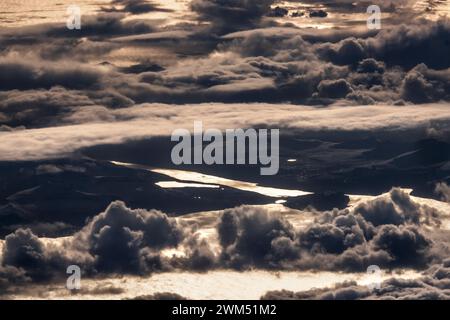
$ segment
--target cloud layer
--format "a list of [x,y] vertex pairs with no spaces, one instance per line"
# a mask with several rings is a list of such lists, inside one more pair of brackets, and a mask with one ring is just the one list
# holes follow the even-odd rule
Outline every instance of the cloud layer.
[[[0,282],[5,289],[30,282],[45,282],[63,278],[66,267],[75,264],[81,267],[85,276],[124,274],[144,275],[149,273],[176,270],[190,270],[203,271],[217,269],[249,270],[254,268],[269,270],[310,270],[362,272],[370,265],[375,264],[385,269],[406,268],[422,270],[442,262],[448,254],[448,246],[429,232],[429,228],[439,228],[442,213],[428,206],[417,203],[401,190],[394,189],[387,195],[364,202],[352,209],[318,212],[315,221],[302,228],[295,228],[282,214],[259,207],[244,206],[226,210],[217,218],[215,229],[217,236],[217,246],[202,237],[197,226],[182,219],[172,218],[157,210],[128,209],[123,202],[114,202],[104,211],[89,221],[84,228],[72,236],[53,243],[42,240],[26,229],[19,229],[5,238],[1,255]],[[404,216],[410,208],[415,208],[418,216]],[[373,218],[380,208],[387,208],[381,217]],[[167,254],[171,249],[176,255]]]

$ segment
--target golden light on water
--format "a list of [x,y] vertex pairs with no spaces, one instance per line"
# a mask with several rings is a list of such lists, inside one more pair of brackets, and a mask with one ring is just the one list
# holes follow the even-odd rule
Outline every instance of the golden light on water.
[[[148,277],[123,276],[114,278],[100,279],[87,279],[82,282],[83,291],[77,294],[70,293],[65,287],[63,283],[53,285],[51,292],[47,287],[38,285],[28,288],[29,294],[13,295],[13,298],[28,299],[79,299],[129,299],[138,296],[151,295],[160,292],[172,292],[187,298],[199,300],[203,299],[248,300],[257,300],[268,291],[279,290],[288,290],[296,292],[317,288],[322,288],[346,281],[355,281],[359,284],[365,285],[367,281],[367,276],[364,272],[359,274],[327,272],[271,272],[258,270],[245,272],[219,270],[206,273],[182,272],[161,273]],[[420,277],[419,273],[412,271],[402,271],[396,274],[384,274],[380,280],[385,280],[394,276],[398,278],[411,279]],[[101,294],[97,294],[103,288],[105,292]],[[117,292],[113,294],[106,291],[113,291]]]

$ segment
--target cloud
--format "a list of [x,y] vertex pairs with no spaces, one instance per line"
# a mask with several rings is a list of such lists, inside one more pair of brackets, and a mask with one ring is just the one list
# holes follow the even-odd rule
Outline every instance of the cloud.
[[83,244],[95,259],[94,266],[97,271],[102,272],[137,273],[148,272],[153,268],[162,269],[164,263],[159,255],[159,250],[169,247],[177,247],[184,238],[183,228],[179,226],[175,219],[168,218],[165,214],[157,211],[135,210],[128,209],[123,202],[113,202],[105,211],[97,216],[81,231],[76,236],[76,240]]
[[25,60],[21,57],[17,56],[10,56],[8,57],[0,57],[0,87],[2,91],[7,90],[19,89],[23,90],[41,88],[49,89],[55,86],[60,86],[71,89],[83,89],[92,88],[98,85],[103,73],[101,69],[91,67],[84,65],[74,63],[62,62],[35,61]]
[[193,0],[190,5],[192,11],[196,12],[199,16],[199,18],[210,22],[217,27],[231,29],[238,29],[244,26],[248,26],[258,21],[266,14],[270,12],[270,5],[275,2],[272,0],[264,0],[256,2],[252,2],[244,0],[232,0],[228,1],[216,0]]
[[428,67],[424,64],[420,64],[407,73],[402,84],[402,96],[405,100],[414,102],[415,103],[423,103],[431,101],[448,100],[450,91],[450,68],[448,69],[437,71],[428,69]]
[[450,203],[450,188],[446,183],[442,182],[437,184],[435,190],[436,193],[441,196],[442,200]]
[[268,292],[260,299],[267,300],[356,300],[362,299],[373,300],[390,300],[394,299],[403,300],[448,300],[450,296],[448,292],[448,284],[450,272],[450,264],[448,259],[441,263],[433,266],[426,271],[424,276],[417,279],[410,279],[392,278],[381,283],[380,289],[370,290],[368,287],[359,285],[353,281],[337,284],[333,287],[320,289],[314,289],[302,292],[280,291],[274,291]]
[[81,267],[84,275],[107,274],[146,274],[150,272],[168,269],[172,268],[169,260],[161,255],[161,250],[168,248],[176,248],[190,233],[190,229],[179,224],[175,218],[170,218],[165,214],[155,210],[148,211],[140,209],[134,210],[128,208],[121,202],[113,202],[105,211],[96,216],[81,230],[57,245],[47,245],[28,229],[19,229],[6,237],[1,257],[0,278],[5,286],[15,284],[12,280],[14,274],[22,274],[25,281],[37,282],[48,281],[64,277],[66,268],[70,265],[77,265]]
[[0,289],[4,292],[0,296],[0,297],[4,297],[2,295],[3,294],[7,293],[7,290],[10,290],[12,286],[24,285],[32,280],[26,276],[25,271],[22,269],[11,266],[6,266],[0,265]]
[[187,300],[187,298],[181,296],[175,293],[165,292],[159,292],[152,295],[149,295],[137,296],[131,299],[132,300]]
[[399,189],[393,189],[389,194],[389,198],[380,198],[360,204],[355,209],[355,213],[359,214],[367,221],[376,226],[388,224],[398,225],[407,223],[418,224],[420,219],[434,214],[433,209],[431,208],[414,203],[408,194]]
[[324,80],[319,83],[318,88],[318,93],[320,97],[331,98],[342,98],[353,91],[352,87],[351,86],[347,81],[343,79],[340,79],[335,81],[331,80]]
[[[177,103],[226,102],[282,102],[313,105],[342,101],[348,104],[394,103],[402,99],[415,103],[424,103],[449,100],[448,67],[445,63],[448,47],[443,40],[450,29],[446,20],[415,22],[407,28],[402,25],[376,33],[360,32],[353,36],[345,31],[322,31],[313,34],[302,29],[276,27],[263,24],[261,19],[272,1],[257,4],[246,1],[223,2],[210,0],[199,0],[192,3],[201,19],[211,22],[216,31],[200,26],[173,26],[162,28],[149,22],[136,19],[126,19],[124,14],[112,13],[86,17],[82,30],[74,33],[62,27],[53,26],[39,27],[46,32],[21,31],[16,37],[42,39],[37,43],[11,45],[0,59],[0,69],[9,81],[0,81],[3,90],[24,89],[50,89],[55,86],[62,86],[67,90],[80,89],[100,107],[111,107],[109,101],[99,102],[101,95],[106,94],[122,106],[147,102]],[[137,55],[130,58],[136,66],[159,66],[155,69],[142,67],[134,69],[115,67],[112,61],[123,57],[124,46]],[[218,37],[214,33],[227,34],[223,29],[242,29],[246,31]],[[180,61],[179,47],[195,50],[196,54],[184,54]],[[152,57],[138,52],[149,49]],[[28,64],[18,57],[28,55]],[[92,62],[100,58],[104,60],[94,66]],[[223,12],[236,12],[235,16]],[[409,52],[424,52],[417,55]],[[238,22],[229,21],[235,18]]]
[[352,38],[347,38],[335,44],[333,43],[326,43],[318,47],[317,51],[320,56],[327,60],[329,60],[338,65],[343,65],[356,64],[362,60],[367,57],[367,55],[364,50],[364,40],[360,39]]
[[432,242],[414,226],[398,227],[390,225],[386,225],[381,227],[377,234],[373,239],[374,248],[387,251],[395,261],[396,264],[400,266],[408,266],[421,265],[425,264],[422,260],[427,260],[427,251],[431,246]]
[[383,61],[389,65],[399,65],[409,70],[419,64],[424,63],[429,67],[435,69],[445,69],[450,67],[450,61],[448,57],[450,53],[450,47],[447,42],[450,32],[450,22],[447,18],[433,22],[428,22],[424,21],[408,25],[405,24],[389,30],[384,30],[376,36],[365,41],[365,46],[369,54],[378,60]]
[[72,30],[68,30],[64,25],[60,27],[54,26],[47,27],[45,35],[49,37],[78,38],[81,36],[90,36],[96,39],[106,39],[113,36],[121,36],[135,34],[140,34],[152,32],[155,30],[155,24],[149,21],[135,19],[129,20],[125,20],[127,14],[121,13],[116,13],[103,13],[95,15],[87,15],[83,16],[83,24],[81,29],[75,32]]
[[[29,278],[35,281],[47,281],[53,277],[53,273],[58,267],[62,267],[64,258],[60,257],[53,253],[47,251],[45,246],[40,239],[36,236],[28,229],[18,229],[12,234],[6,236],[2,254],[2,266],[4,271],[15,273],[20,273]],[[11,269],[10,267],[13,267],[17,269]]]
[[[79,265],[86,277],[122,274],[145,275],[156,272],[183,270],[202,272],[217,269],[229,269],[310,270],[356,272],[364,272],[368,266],[374,264],[386,269],[407,268],[422,270],[444,260],[449,251],[445,241],[445,231],[441,236],[429,232],[429,228],[437,225],[422,216],[418,219],[409,220],[407,216],[399,218],[400,208],[420,208],[418,204],[406,194],[399,195],[399,190],[393,189],[387,199],[384,195],[377,198],[392,203],[398,212],[393,211],[389,206],[381,221],[377,219],[375,225],[364,217],[367,212],[351,209],[316,212],[314,221],[302,227],[295,227],[281,214],[262,207],[243,206],[225,210],[219,215],[215,224],[217,235],[217,245],[200,235],[195,224],[188,224],[182,219],[170,217],[158,210],[130,209],[121,201],[112,202],[105,211],[90,219],[83,228],[70,237],[60,239],[56,242],[43,241],[27,229],[19,229],[5,238],[0,267],[0,282],[3,287],[11,289],[26,283],[47,282],[64,277],[68,265]],[[364,207],[382,210],[375,200],[369,200]]]
[[[254,267],[311,270],[324,270],[362,272],[370,265],[378,265],[385,268],[406,267],[421,269],[429,265],[436,259],[444,257],[446,251],[435,248],[433,243],[423,226],[436,223],[426,218],[428,207],[422,207],[399,190],[393,188],[388,199],[382,197],[363,204],[351,211],[347,209],[323,213],[317,217],[315,222],[300,230],[295,230],[291,224],[280,216],[261,209],[243,207],[224,211],[217,226],[221,248],[221,260],[231,268],[246,269]],[[421,217],[400,216],[397,207],[410,210],[414,208]],[[382,216],[372,219],[376,212]],[[367,210],[373,210],[369,215]]]
[[369,239],[375,231],[368,226],[364,220],[352,215],[345,216],[338,216],[330,223],[323,223],[314,224],[310,226],[300,234],[299,239],[300,246],[306,249],[313,254],[316,253],[323,253],[342,254],[347,248],[366,243],[366,237]]
[[0,92],[2,99],[0,103],[0,110],[3,114],[5,118],[0,122],[14,127],[18,126],[35,127],[46,126],[50,124],[58,124],[58,120],[65,114],[70,114],[73,108],[91,106],[95,104],[89,97],[82,93],[67,90],[61,87],[56,86],[47,91],[41,90],[15,90],[4,92]]

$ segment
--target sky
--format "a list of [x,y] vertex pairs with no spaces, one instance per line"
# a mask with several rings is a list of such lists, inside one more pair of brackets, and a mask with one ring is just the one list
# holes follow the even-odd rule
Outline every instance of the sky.
[[[254,299],[449,299],[450,202],[450,3],[446,1],[385,0],[375,1],[177,0],[157,1],[143,0],[15,1],[3,0],[0,5],[0,298],[89,299],[231,298]],[[176,166],[170,161],[171,131],[182,128],[192,131],[194,121],[203,121],[204,128],[279,128],[281,169],[276,177],[261,177],[253,166]],[[367,266],[378,265],[384,272],[382,288],[374,292],[364,284]],[[68,265],[81,266],[83,287],[75,292],[65,288]],[[74,4],[81,7],[81,30],[67,29],[67,6]],[[375,3],[381,8],[381,29],[368,29],[366,7]],[[200,279],[212,284],[206,293],[199,287],[192,292],[187,289]],[[152,281],[158,284],[149,289],[145,284]],[[251,288],[244,296],[243,287]]]

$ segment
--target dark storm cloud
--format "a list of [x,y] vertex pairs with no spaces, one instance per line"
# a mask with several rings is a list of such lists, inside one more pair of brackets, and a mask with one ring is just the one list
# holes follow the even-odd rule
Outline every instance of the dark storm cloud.
[[432,243],[416,226],[397,227],[392,225],[381,226],[373,240],[373,245],[376,250],[384,250],[388,252],[398,266],[403,266],[408,265],[412,266],[417,265],[425,265],[427,257],[427,250],[431,247]]
[[[218,251],[196,232],[196,226],[187,224],[156,210],[128,209],[123,202],[115,201],[106,210],[90,220],[82,230],[57,245],[47,245],[29,230],[19,229],[5,238],[0,269],[0,283],[5,287],[14,286],[14,274],[22,275],[21,281],[47,281],[64,276],[68,265],[79,265],[86,276],[114,274],[132,274],[143,275],[155,272],[178,270],[204,271],[229,268],[243,270],[255,268],[275,270],[308,270],[364,272],[370,264],[389,269],[400,267],[421,270],[444,259],[450,253],[447,245],[448,237],[444,231],[434,234],[428,231],[428,227],[438,225],[439,216],[427,220],[427,207],[418,205],[406,194],[394,189],[388,195],[359,206],[354,210],[335,210],[328,212],[317,212],[315,221],[303,228],[296,229],[280,213],[269,212],[266,208],[245,206],[225,210],[217,220]],[[161,254],[164,249],[179,249],[184,255],[172,256]],[[420,211],[421,218],[404,214],[406,209]],[[380,214],[380,218],[374,219],[374,213]]]
[[11,266],[4,266],[0,265],[0,293],[0,297],[2,297],[2,294],[6,292],[14,285],[22,285],[27,283],[31,281],[31,278],[27,277],[24,270],[22,269]]
[[351,37],[343,40],[337,43],[326,43],[318,47],[317,51],[320,57],[324,59],[332,62],[339,65],[347,65],[356,64],[362,60],[362,59],[368,57],[364,50],[364,40]]
[[240,269],[248,267],[309,269],[320,270],[364,271],[369,265],[375,264],[386,268],[401,267],[422,268],[430,264],[436,258],[445,256],[446,250],[433,249],[433,242],[420,226],[429,224],[438,225],[438,214],[434,209],[414,203],[407,194],[394,188],[386,198],[381,198],[359,205],[352,214],[349,210],[326,212],[319,216],[315,222],[301,230],[295,230],[291,224],[278,215],[269,213],[265,210],[243,207],[225,211],[217,227],[220,243],[222,247],[221,260],[231,267]]
[[381,198],[366,202],[359,205],[355,208],[355,213],[358,213],[375,226],[390,224],[397,225],[409,223],[410,224],[419,224],[420,222],[424,222],[428,224],[439,224],[439,212],[435,209],[427,205],[422,205],[413,201],[409,195],[400,189],[393,188],[389,194],[389,198]]
[[96,39],[100,39],[115,36],[129,35],[153,32],[155,29],[155,24],[150,21],[136,19],[130,20],[125,20],[127,14],[121,13],[103,13],[98,15],[88,16],[83,16],[82,28],[79,30],[68,30],[64,24],[60,27],[52,26],[46,31],[45,35],[51,37],[74,37],[78,38],[84,36],[90,36]]
[[[0,104],[0,112],[5,116],[0,122],[12,126],[22,125],[27,127],[32,126],[34,127],[51,123],[55,123],[58,116],[66,113],[70,113],[70,110],[75,107],[88,106],[93,106],[95,103],[83,93],[69,91],[61,87],[53,87],[47,91],[41,90],[16,90],[0,92],[1,101]],[[24,78],[19,81],[26,81]]]
[[359,63],[358,67],[357,69],[358,73],[366,73],[364,74],[372,73],[376,73],[380,74],[384,73],[385,69],[385,67],[384,63],[376,60],[372,58],[368,58],[370,59],[365,59]]
[[188,299],[178,294],[169,292],[159,292],[152,295],[147,295],[137,296],[131,299],[132,300],[186,300]]
[[342,284],[336,284],[334,288],[320,289],[314,289],[306,291],[300,292],[294,292],[286,290],[276,291],[270,291],[265,294],[261,297],[261,300],[355,300],[365,298],[370,295],[370,290],[364,287],[357,286],[356,282],[350,282],[340,283]]
[[416,23],[409,25],[401,25],[396,28],[380,32],[376,37],[370,38],[365,42],[366,50],[369,53],[375,58],[389,65],[398,65],[410,69],[421,63],[426,64],[429,68],[436,69],[445,69],[450,67],[450,44],[448,40],[450,36],[450,21],[447,19],[443,19],[436,22],[423,21],[423,23]]
[[352,87],[346,80],[342,79],[336,80],[325,80],[321,81],[317,87],[319,96],[322,97],[335,99],[339,98],[343,98],[353,91]]
[[58,63],[35,60],[36,61],[25,60],[18,56],[0,57],[0,90],[9,90],[18,89],[22,90],[40,88],[49,89],[54,86],[60,86],[71,89],[83,89],[94,88],[99,82],[102,76],[102,70],[85,65],[63,62]]
[[[27,277],[34,281],[45,281],[51,279],[58,268],[63,268],[65,260],[65,256],[59,256],[57,252],[49,251],[38,237],[33,234],[30,229],[18,229],[12,234],[6,236],[2,254],[2,267],[4,271],[18,273],[17,268],[22,273]],[[15,269],[8,268],[13,266]]]
[[75,290],[71,291],[72,294],[79,295],[87,294],[88,295],[116,295],[121,294],[126,292],[123,288],[114,286],[115,285],[107,284],[100,284],[91,289],[85,288],[80,288],[79,290]]
[[65,276],[66,268],[70,265],[79,265],[85,274],[90,275],[99,274],[143,274],[154,271],[171,269],[170,261],[160,255],[160,251],[165,248],[176,247],[184,240],[189,230],[178,224],[174,218],[170,218],[158,211],[134,210],[129,209],[121,202],[113,202],[104,212],[96,216],[80,231],[74,235],[72,239],[64,242],[58,247],[46,245],[28,229],[19,229],[5,238],[0,269],[0,283],[5,286],[14,284],[13,280],[16,274],[22,274],[24,279],[28,281],[46,281]]
[[312,253],[324,253],[341,254],[348,248],[365,243],[366,239],[370,239],[375,232],[364,220],[357,216],[349,214],[344,216],[338,216],[329,223],[318,223],[310,226],[300,234],[299,239],[300,246],[306,249]]
[[[123,45],[127,48],[133,43],[109,41],[120,35],[151,34],[157,30],[150,22],[135,20],[124,20],[125,14],[112,13],[87,18],[78,36],[63,28],[48,27],[44,43],[31,46],[40,58],[31,57],[33,64],[14,57],[13,53],[30,47],[11,47],[11,53],[0,59],[0,68],[5,79],[0,76],[0,86],[2,90],[42,88],[48,90],[55,86],[80,90],[94,103],[73,115],[67,108],[60,108],[65,122],[108,121],[106,108],[130,106],[135,103],[152,102],[179,103],[222,102],[286,102],[306,104],[330,104],[339,100],[352,104],[396,103],[400,101],[423,103],[449,100],[449,47],[445,42],[450,29],[447,21],[412,23],[407,27],[402,25],[378,32],[351,36],[343,32],[337,37],[335,32],[323,32],[314,36],[293,28],[279,28],[280,32],[270,32],[272,28],[253,30],[251,25],[240,37],[223,38],[211,37],[211,30],[189,27],[194,32],[183,36],[171,44],[161,40],[141,41],[139,47],[153,49],[161,47],[170,52],[185,45],[201,48],[200,57],[184,57],[181,63],[171,63],[153,70],[142,68],[130,73],[107,62],[97,67],[88,62],[94,58],[112,53]],[[259,21],[271,1],[256,5],[245,1],[227,2],[201,0],[194,3],[202,19],[230,26],[234,23],[219,20],[225,17],[233,20],[233,14],[222,15],[223,11],[242,11],[247,14],[239,15],[243,22]],[[61,113],[57,111],[53,120],[44,115],[40,124],[61,122]],[[179,26],[165,27],[171,35],[180,32]],[[20,120],[10,124],[4,121],[7,126],[21,126]],[[79,62],[75,65],[67,62],[69,58]],[[6,113],[0,115],[0,119],[12,117]],[[24,125],[32,116],[33,111],[24,120]],[[141,65],[155,65],[145,60]],[[49,62],[50,57],[57,61]],[[41,103],[37,96],[36,104]]]
[[448,101],[450,98],[450,69],[440,70],[438,71],[429,69],[425,64],[420,64],[407,73],[402,84],[402,97],[406,100],[416,103],[423,103],[431,101],[437,101],[441,100]]
[[[59,85],[51,87],[49,90],[40,89],[0,91],[0,124],[12,127],[21,127],[31,128],[51,126],[58,126],[66,124],[72,124],[92,122],[97,122],[114,121],[115,118],[112,113],[112,109],[128,107],[134,104],[134,101],[110,89],[88,90],[69,90]],[[104,70],[91,70],[99,73],[99,81],[102,81],[103,74],[108,74]],[[40,86],[37,82],[35,86]],[[99,82],[99,86],[104,85]]]
[[123,202],[114,202],[107,208],[105,212],[97,216],[76,236],[76,240],[85,245],[90,253],[95,259],[94,268],[100,272],[141,273],[152,268],[162,269],[164,263],[159,255],[159,250],[169,247],[177,247],[184,238],[184,230],[175,220],[158,211],[132,210],[126,207]]
[[298,258],[298,253],[294,246],[295,233],[292,225],[279,215],[270,213],[263,209],[247,207],[241,207],[236,209],[226,210],[221,217],[217,227],[220,241],[223,248],[221,258],[225,263],[237,268],[245,268],[251,266],[270,267],[286,258]]
[[[328,103],[341,99],[346,99],[351,103],[369,104],[386,102],[393,103],[401,99],[417,103],[448,100],[449,85],[448,70],[443,68],[450,66],[448,62],[448,50],[443,33],[449,33],[449,28],[447,22],[426,22],[422,31],[415,23],[410,27],[414,32],[405,33],[404,26],[400,26],[388,31],[383,30],[373,37],[357,38],[351,37],[335,42],[309,43],[300,36],[266,35],[259,31],[251,32],[244,37],[218,46],[218,55],[187,61],[182,65],[170,67],[163,72],[141,74],[141,83],[123,89],[135,100],[144,101],[152,98],[158,101],[171,93],[165,102],[199,102],[210,101],[233,102],[264,101],[270,102],[285,101],[310,104],[317,98],[326,98]],[[406,37],[402,42],[428,53],[429,58],[424,60],[421,55],[413,56],[409,61],[388,59],[394,55],[386,51],[403,48],[400,44],[392,46],[393,39],[401,38]],[[424,40],[430,37],[436,40],[430,44]],[[410,47],[397,55],[406,55]],[[432,70],[430,66],[443,70]],[[441,65],[437,65],[435,61],[440,61]],[[423,62],[429,63],[428,68]]]
[[317,51],[319,55],[325,59],[341,65],[348,65],[355,64],[366,58],[373,58],[383,62],[391,66],[395,65],[410,69],[421,63],[426,64],[429,68],[438,69],[450,68],[450,45],[447,40],[450,34],[450,25],[449,21],[444,19],[436,22],[425,21],[421,24],[417,23],[406,25],[400,25],[386,30],[382,29],[378,34],[372,37],[364,38],[358,38],[350,37],[335,43],[323,43],[317,45]]
[[419,222],[420,214],[420,206],[412,202],[408,195],[398,189],[394,189],[391,193],[390,199],[377,199],[359,205],[355,208],[355,212],[361,215],[366,221],[370,222],[375,226],[387,224],[399,225],[408,222],[417,224]]

